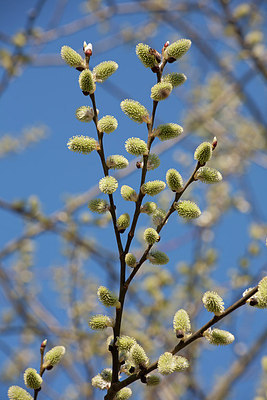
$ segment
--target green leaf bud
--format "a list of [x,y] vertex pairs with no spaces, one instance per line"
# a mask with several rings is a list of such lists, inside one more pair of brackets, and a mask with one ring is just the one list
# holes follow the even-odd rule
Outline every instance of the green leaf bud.
[[142,43],[139,43],[136,47],[136,53],[138,57],[142,63],[146,68],[152,68],[158,64],[158,63],[156,60],[154,55],[150,53],[150,46],[147,45]]
[[117,129],[118,123],[115,117],[114,117],[110,115],[106,115],[99,120],[97,125],[99,130],[99,131],[104,132],[108,134],[111,133]]
[[114,193],[118,187],[118,183],[116,179],[114,177],[110,176],[106,176],[99,181],[99,188],[103,193],[110,194]]
[[94,79],[98,82],[103,82],[107,79],[118,69],[118,65],[116,62],[112,61],[106,61],[102,62],[93,68],[93,73]]
[[178,211],[179,216],[180,216],[185,219],[191,219],[198,218],[201,214],[201,212],[198,206],[193,202],[186,200],[174,204],[175,209]]
[[257,304],[254,305],[258,308],[263,308],[261,309],[267,308],[267,277],[266,275],[259,283],[258,288],[258,292],[252,297],[255,297],[257,301]]
[[130,267],[134,268],[136,265],[136,257],[131,253],[127,253],[125,257],[125,263]]
[[158,233],[155,229],[151,228],[147,228],[144,232],[144,240],[150,245],[154,244],[154,243],[159,241],[160,237]]
[[189,363],[187,359],[185,357],[179,356],[174,356],[175,358],[175,371],[183,371],[189,367]]
[[222,180],[222,176],[220,172],[213,168],[206,167],[202,167],[196,172],[195,177],[195,179],[197,179],[207,184],[211,184],[219,182]]
[[160,164],[160,160],[158,156],[159,155],[153,154],[155,153],[150,153],[148,157],[147,166],[147,170],[153,170],[157,168]]
[[202,299],[204,306],[207,310],[207,311],[212,312],[216,315],[218,316],[222,314],[224,311],[224,304],[223,300],[216,292],[212,291],[208,291],[203,295]]
[[149,386],[155,386],[159,384],[161,380],[159,376],[158,375],[150,374],[152,375],[147,375],[146,378],[146,384]]
[[147,367],[149,363],[149,360],[143,348],[138,344],[134,344],[131,348],[130,353],[130,357],[136,366]]
[[121,169],[126,168],[129,164],[128,160],[123,156],[121,155],[112,155],[108,157],[106,161],[106,165],[111,169]]
[[92,120],[94,116],[94,112],[93,108],[92,108],[88,106],[81,106],[76,110],[76,114],[75,114],[77,119],[82,122],[88,122],[92,121]]
[[180,309],[175,313],[173,321],[173,325],[174,331],[177,337],[179,338],[183,338],[191,332],[191,326],[190,319],[188,314],[184,309]]
[[100,286],[97,291],[97,294],[98,298],[103,305],[107,307],[113,307],[120,308],[120,302],[118,301],[118,297],[113,294],[109,289],[103,286]]
[[110,382],[112,381],[112,369],[110,368],[106,368],[102,370],[100,374],[100,375],[105,381]]
[[98,375],[94,376],[91,381],[92,386],[101,390],[104,390],[109,388],[110,387],[110,383],[105,380],[99,373]]
[[166,49],[164,53],[165,60],[166,59],[173,58],[176,60],[180,58],[188,51],[191,46],[191,41],[187,39],[181,39],[169,45]]
[[156,226],[161,225],[166,216],[166,211],[160,208],[158,208],[153,212],[152,216],[152,220],[153,222]]
[[116,344],[116,345],[120,351],[130,351],[132,347],[132,346],[136,344],[136,342],[135,338],[127,336],[119,336],[121,337],[117,337]]
[[183,84],[187,79],[187,77],[182,73],[175,73],[175,72],[163,76],[162,79],[163,82],[170,82],[173,87],[177,87]]
[[67,46],[62,46],[61,51],[61,56],[64,61],[70,66],[75,68],[82,67],[83,67],[83,60],[81,56],[74,50],[71,47]]
[[127,387],[125,387],[123,388],[117,392],[116,397],[115,395],[115,400],[128,400],[131,396],[132,394],[132,390],[129,388]]
[[165,100],[170,94],[172,91],[172,87],[171,83],[167,82],[160,82],[156,84],[151,88],[151,96],[152,100],[157,101]]
[[175,371],[182,371],[189,367],[189,365],[188,361],[185,357],[172,355],[172,353],[168,352],[166,352],[160,356],[158,362],[158,371],[163,375],[168,375],[174,372]]
[[123,185],[121,188],[121,196],[122,196],[124,200],[129,201],[137,201],[138,196],[135,190],[129,186],[127,185]]
[[142,193],[145,194],[152,196],[154,196],[158,194],[165,189],[166,185],[163,181],[157,180],[153,181],[150,181],[143,184],[141,188]]
[[133,155],[138,156],[146,154],[148,153],[147,145],[144,140],[143,140],[139,138],[133,137],[128,139],[127,139],[125,143],[125,147],[127,152]]
[[170,352],[166,352],[159,357],[159,358],[157,367],[160,374],[164,375],[168,375],[174,372],[175,369],[174,368],[175,363],[174,362],[173,356]]
[[174,192],[179,192],[182,190],[183,186],[183,180],[179,172],[175,169],[169,169],[166,174],[166,181],[169,188]]
[[116,224],[119,231],[123,231],[129,227],[130,223],[130,217],[128,213],[123,213],[125,214],[120,215],[118,219],[117,220]]
[[238,19],[241,18],[243,18],[247,16],[251,13],[251,5],[248,3],[242,3],[235,8],[234,8],[233,12],[233,16]]
[[42,377],[38,374],[36,370],[32,368],[27,368],[24,373],[24,382],[27,387],[31,389],[39,389],[41,386],[43,381]]
[[89,325],[91,329],[96,330],[103,330],[108,327],[113,327],[114,323],[114,321],[109,317],[105,315],[100,314],[93,316],[89,321]]
[[203,165],[211,159],[212,155],[212,144],[208,142],[204,142],[200,144],[195,151],[194,155],[194,159],[196,159],[202,165]]
[[145,204],[141,206],[140,212],[145,213],[149,215],[153,214],[157,208],[157,204],[154,202],[146,202]]
[[22,388],[18,386],[11,386],[8,390],[8,394],[9,400],[33,400],[33,398],[27,391]]
[[263,298],[261,299],[266,299],[267,302],[267,276],[266,276],[259,282],[258,289],[258,294]]
[[90,70],[86,69],[80,73],[79,80],[79,84],[81,89],[85,95],[91,94],[94,93],[94,92],[96,88],[93,78],[92,72]]
[[214,345],[226,345],[230,344],[234,341],[235,337],[230,332],[223,330],[218,329],[214,328],[216,329],[209,329],[203,333],[203,335],[207,340],[210,343]]
[[107,212],[109,209],[109,205],[105,200],[97,198],[98,199],[94,199],[90,201],[89,200],[88,206],[91,211],[96,213],[101,214]]
[[168,124],[163,124],[158,126],[154,132],[154,136],[156,136],[162,141],[173,139],[179,136],[183,133],[183,128],[177,124],[173,123],[166,123]]
[[154,250],[149,253],[147,257],[150,262],[151,263],[155,265],[164,265],[168,263],[169,261],[169,257],[163,252]]
[[65,353],[65,347],[63,346],[55,346],[49,351],[45,354],[44,359],[44,364],[45,368],[57,365],[61,360]]
[[86,155],[95,150],[98,148],[98,142],[93,138],[89,138],[91,137],[81,135],[77,135],[70,138],[67,144],[67,146],[71,151],[81,153]]
[[120,105],[123,112],[130,118],[134,121],[138,123],[142,123],[144,122],[148,123],[150,121],[149,114],[148,110],[142,105],[137,101],[135,101],[130,99],[126,99],[122,101]]

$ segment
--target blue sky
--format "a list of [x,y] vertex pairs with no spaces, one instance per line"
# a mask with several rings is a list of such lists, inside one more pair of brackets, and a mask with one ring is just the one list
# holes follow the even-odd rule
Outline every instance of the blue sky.
[[[8,88],[0,99],[0,136],[10,133],[18,137],[25,128],[35,125],[45,125],[47,132],[46,138],[22,152],[0,160],[2,169],[0,176],[1,198],[11,202],[17,199],[25,199],[32,195],[39,196],[45,214],[49,214],[63,207],[66,196],[81,193],[97,183],[102,176],[102,172],[96,152],[88,156],[78,155],[68,151],[66,144],[71,136],[81,134],[92,136],[95,134],[93,124],[88,126],[76,120],[75,115],[76,108],[88,104],[89,99],[81,93],[78,83],[78,72],[61,63],[59,54],[61,46],[68,45],[80,52],[83,41],[92,42],[95,53],[91,60],[92,67],[104,60],[115,60],[119,65],[117,72],[110,78],[110,82],[124,91],[132,98],[139,101],[151,111],[150,87],[154,85],[155,78],[150,70],[144,68],[135,55],[135,40],[129,44],[115,46],[110,42],[111,48],[102,53],[103,40],[108,38],[109,33],[105,33],[103,25],[100,29],[94,26],[66,37],[61,37],[45,45],[42,49],[42,55],[58,55],[58,65],[48,66],[30,66],[22,69],[20,76],[12,80]],[[253,218],[248,214],[242,214],[232,210],[223,217],[220,225],[214,228],[215,244],[219,250],[218,268],[215,273],[217,281],[227,287],[230,279],[229,268],[235,268],[249,241],[248,226]],[[96,94],[97,105],[101,116],[109,114],[113,115],[120,121],[117,131],[105,137],[106,154],[127,154],[124,148],[124,142],[128,137],[135,136],[145,139],[147,134],[145,125],[138,125],[128,119],[120,110],[120,94],[114,96],[109,86],[98,84]],[[160,121],[183,123],[189,93],[200,56],[194,42],[190,51],[177,67],[176,63],[168,65],[168,71],[186,72],[188,64],[193,64],[186,84],[180,88],[178,96],[171,97],[159,105],[157,117]],[[31,0],[17,1],[1,1],[0,8],[0,20],[1,32],[13,35],[23,27],[26,13],[35,3]],[[45,266],[62,262],[62,258],[58,251],[59,241],[53,234],[48,234],[39,241],[36,264],[39,269],[39,274],[49,279],[48,273],[43,270]],[[266,208],[263,203],[266,192],[266,170],[252,163],[246,172],[257,203],[263,212],[262,221],[266,221]],[[17,217],[0,210],[2,230],[0,234],[0,247],[21,234],[22,225]],[[156,170],[149,173],[149,179],[164,179],[168,168],[182,168],[174,159],[173,152],[176,148],[163,154],[161,158],[161,166]],[[137,27],[144,22],[146,17],[142,14],[128,16],[115,16],[110,23],[112,34],[116,34],[119,26],[128,26],[132,24]],[[153,37],[148,41],[150,45],[160,50],[165,41],[183,36],[182,33],[171,31],[167,26],[158,29]],[[162,247],[176,236],[191,228],[178,221],[176,216],[165,230],[166,234],[160,244]],[[181,248],[170,251],[170,265],[174,266],[178,259],[192,261],[193,243],[188,243]],[[80,2],[68,1],[61,23],[64,24],[83,16]],[[249,88],[264,113],[267,93],[263,91],[261,79],[255,79]],[[178,144],[182,150],[188,152],[193,162],[193,152],[202,139],[191,134]],[[90,228],[88,234],[93,235],[111,249],[114,249],[114,239],[110,239],[110,229],[98,230]],[[44,29],[54,8],[54,2],[48,0],[36,24]],[[253,379],[245,381],[242,377],[242,386],[234,399],[245,393],[252,393],[254,386]],[[216,357],[215,353],[222,349],[205,352],[203,362],[213,370],[212,363]],[[122,180],[119,184],[128,184],[137,188],[140,174],[136,173]],[[255,329],[259,332],[264,323],[261,312],[254,310],[254,317],[248,316],[258,323]],[[118,192],[115,197],[122,212],[132,211],[132,205],[122,203]],[[196,15],[191,18],[196,28],[200,28],[204,22]],[[203,192],[198,192],[198,184],[194,192],[204,208]],[[222,359],[224,365],[231,362],[233,355],[230,351]],[[255,261],[255,270],[262,266],[264,259],[264,254]],[[7,384],[0,388],[0,397],[6,398]],[[240,315],[240,326],[247,330],[245,317]],[[206,61],[200,60],[207,65],[206,74],[215,70]],[[238,175],[232,183],[233,191],[238,185]],[[259,369],[259,357],[255,362],[255,368],[251,373],[255,375],[255,369]],[[58,318],[64,318],[64,313],[59,310],[55,312]],[[182,172],[189,176],[193,164]],[[52,306],[55,298],[46,299],[48,305]],[[221,44],[210,41],[210,45],[220,48]],[[147,219],[143,217],[140,226],[147,225]],[[244,71],[234,71],[238,77]],[[245,335],[249,344],[253,338]],[[12,344],[12,339],[6,338],[7,343]],[[87,207],[83,206],[81,212],[87,211]],[[230,305],[231,296],[228,292],[228,300]]]

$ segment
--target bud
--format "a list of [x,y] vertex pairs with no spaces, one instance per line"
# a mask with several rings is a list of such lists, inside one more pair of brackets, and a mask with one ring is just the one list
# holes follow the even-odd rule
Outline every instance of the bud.
[[44,368],[45,368],[57,365],[61,360],[65,353],[65,347],[63,346],[55,346],[49,351],[45,354],[44,359],[44,365],[43,363]]
[[214,137],[212,143],[212,150],[216,150],[215,149],[217,146],[218,142],[216,137]]
[[183,128],[177,124],[171,123],[166,123],[168,124],[163,124],[158,126],[154,132],[154,136],[156,136],[162,141],[173,139],[179,136],[183,133]]
[[201,212],[198,206],[193,202],[186,200],[174,204],[174,206],[180,216],[185,219],[191,219],[198,218],[201,214]]
[[188,313],[183,309],[181,309],[177,311],[174,316],[173,323],[174,333],[175,331],[176,335],[179,330],[179,337],[181,338],[185,336],[186,335],[190,334],[191,330],[191,326],[190,319]]
[[136,344],[136,342],[135,338],[127,336],[119,336],[121,337],[117,337],[116,344],[116,345],[120,351],[130,351],[132,347],[132,346]]
[[119,231],[122,231],[122,233],[129,227],[130,223],[130,217],[128,213],[125,213],[121,215],[120,216],[117,220],[116,224]]
[[47,344],[47,339],[43,340],[41,344],[40,349],[43,349],[44,350]]
[[158,362],[158,371],[163,375],[168,375],[174,372],[175,371],[182,371],[189,367],[189,365],[188,361],[185,357],[172,355],[172,353],[168,352],[166,352],[160,356]]
[[259,283],[258,288],[258,292],[256,293],[258,302],[257,307],[260,308],[267,308],[267,276],[265,276]]
[[106,165],[111,169],[121,169],[126,168],[129,164],[128,160],[123,156],[121,155],[112,155],[108,157],[106,161]]
[[154,202],[147,202],[142,206],[141,207],[140,212],[143,213],[147,213],[145,214],[151,215],[157,208],[157,204]]
[[152,220],[154,224],[154,225],[158,226],[161,225],[166,216],[166,211],[160,208],[158,208],[153,212],[152,216]]
[[251,5],[247,3],[242,3],[235,8],[234,8],[233,12],[233,16],[238,19],[243,18],[247,16],[251,13]]
[[149,228],[144,231],[144,239],[149,245],[153,245],[154,243],[159,241],[160,237],[158,233],[155,229],[151,228]]
[[175,169],[169,169],[166,174],[166,181],[169,188],[174,192],[180,192],[183,187],[183,180],[179,172]]
[[104,390],[109,388],[111,383],[104,379],[103,378],[99,373],[98,375],[94,376],[91,381],[92,386],[101,390]]
[[127,152],[133,155],[138,156],[146,154],[148,153],[147,145],[143,139],[133,137],[128,139],[127,139],[125,143],[125,147]]
[[90,43],[87,44],[84,40],[83,47],[83,49],[85,56],[90,57],[92,54],[92,44]]
[[150,262],[151,263],[155,265],[164,265],[168,263],[169,261],[169,257],[163,252],[154,250],[149,253],[147,257]]
[[148,366],[149,362],[149,360],[143,348],[138,344],[134,344],[131,348],[130,353],[130,357],[136,366],[140,366],[144,368]]
[[204,142],[200,144],[195,151],[194,155],[194,159],[196,159],[202,165],[203,165],[212,158],[212,144],[208,142]]
[[158,156],[158,155],[151,153],[150,153],[148,157],[147,166],[147,170],[150,171],[148,170],[153,170],[157,168],[160,164],[160,160]]
[[99,120],[97,126],[99,130],[99,131],[104,132],[108,134],[111,133],[117,129],[118,123],[115,117],[114,117],[110,115],[106,115]]
[[163,82],[169,82],[173,87],[177,87],[183,84],[187,79],[187,78],[184,74],[180,73],[174,73],[176,72],[169,74],[163,76],[162,79]]
[[91,329],[96,330],[103,330],[108,327],[113,327],[114,323],[114,321],[109,317],[105,315],[100,314],[93,316],[89,321],[89,325]]
[[131,396],[132,394],[132,390],[129,388],[127,387],[125,387],[123,388],[117,392],[116,397],[115,395],[115,400],[128,400]]
[[103,82],[107,79],[118,69],[118,65],[116,62],[112,61],[106,61],[102,62],[93,68],[93,73],[94,79],[98,82]]
[[203,333],[203,335],[206,339],[210,343],[214,345],[226,345],[230,344],[234,341],[235,337],[229,332],[224,330],[216,329],[217,328],[213,329],[210,328]]
[[112,381],[112,369],[110,368],[106,368],[102,370],[100,374],[100,375],[105,381],[110,382]]
[[141,186],[141,190],[143,194],[148,194],[146,195],[154,196],[158,194],[165,189],[166,185],[163,181],[157,180],[153,181],[150,181],[145,183]]
[[94,92],[96,88],[93,78],[92,72],[90,70],[86,69],[80,73],[79,80],[79,84],[81,89],[85,95],[91,94],[94,93]]
[[148,123],[150,119],[149,118],[149,113],[147,109],[137,101],[131,100],[132,99],[127,99],[123,101],[122,101],[120,105],[123,112],[130,118],[134,121],[138,123],[142,123],[144,122]]
[[114,193],[118,187],[118,183],[116,179],[114,177],[110,176],[106,176],[99,181],[99,188],[103,193],[110,194]]
[[92,120],[94,116],[94,112],[93,108],[85,106],[81,106],[83,107],[79,107],[76,111],[76,115],[75,113],[77,119],[82,122],[88,122],[92,121]]
[[63,46],[61,49],[61,56],[64,61],[70,66],[75,68],[82,67],[84,66],[82,57],[75,51],[70,47],[68,46]]
[[11,386],[8,390],[8,396],[10,400],[33,400],[33,397],[25,390],[18,386]]
[[93,138],[89,138],[91,137],[81,135],[77,135],[70,138],[67,144],[68,149],[74,152],[81,153],[86,155],[95,150],[98,148],[98,142]]
[[135,190],[129,186],[125,185],[124,184],[121,188],[121,196],[122,196],[124,200],[129,201],[137,201],[138,196]]
[[118,300],[117,296],[116,296],[107,288],[103,286],[100,286],[97,291],[97,295],[99,300],[104,306],[109,307],[113,307],[120,308],[120,303]]
[[105,200],[101,199],[97,198],[99,199],[94,199],[90,201],[89,200],[88,206],[91,211],[96,213],[101,214],[107,212],[109,209],[109,205]]
[[160,101],[165,99],[169,96],[172,91],[172,87],[171,83],[167,82],[160,82],[156,84],[151,88],[151,95],[150,97],[155,101]]
[[195,177],[195,179],[197,179],[207,184],[211,184],[220,182],[222,180],[222,176],[220,172],[213,168],[206,167],[202,167],[196,172]]
[[160,377],[156,375],[152,374],[154,375],[147,375],[146,378],[146,384],[149,386],[155,386],[159,384],[160,382]]
[[130,267],[134,268],[136,265],[136,257],[131,253],[127,253],[125,257],[125,261],[126,265],[128,265]]
[[173,58],[176,60],[180,58],[188,51],[191,46],[191,41],[187,39],[181,39],[175,42],[170,45],[165,49],[164,54],[165,59],[172,58]]
[[27,387],[31,389],[39,389],[41,386],[43,381],[42,377],[38,374],[36,370],[32,368],[27,368],[24,374],[24,382]]
[[203,295],[202,299],[204,306],[207,310],[207,311],[212,312],[216,315],[218,316],[222,314],[224,311],[224,304],[223,300],[216,292],[212,291],[208,291]]
[[164,375],[168,375],[174,372],[175,368],[174,369],[175,363],[173,357],[173,356],[170,352],[166,352],[159,357],[159,358],[157,367],[160,374]]
[[138,57],[142,63],[146,68],[152,68],[157,65],[158,65],[158,62],[156,60],[154,55],[150,53],[150,48],[148,45],[141,43],[139,43],[136,47],[136,53]]

